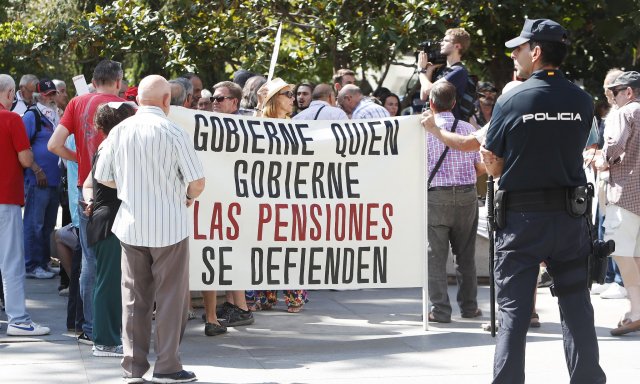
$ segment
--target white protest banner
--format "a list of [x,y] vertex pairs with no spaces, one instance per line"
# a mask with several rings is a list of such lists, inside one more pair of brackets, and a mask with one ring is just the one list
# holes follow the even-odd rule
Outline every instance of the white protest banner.
[[367,288],[422,287],[426,240],[425,203],[425,156],[424,133],[417,116],[371,120],[341,121],[310,121],[267,119],[213,113],[172,106],[169,118],[187,131],[205,168],[206,188],[190,210],[193,235],[190,241],[190,290],[232,289]]

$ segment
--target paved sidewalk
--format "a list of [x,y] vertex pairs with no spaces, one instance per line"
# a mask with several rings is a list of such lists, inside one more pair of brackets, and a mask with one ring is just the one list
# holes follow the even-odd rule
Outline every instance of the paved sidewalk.
[[[203,323],[199,320],[190,321],[181,348],[184,367],[196,373],[201,383],[320,383],[337,384],[368,383],[372,384],[429,383],[488,383],[491,379],[494,339],[479,327],[488,319],[488,286],[479,288],[480,305],[486,316],[476,320],[461,319],[456,312],[452,324],[433,324],[428,332],[421,330],[421,289],[378,289],[351,291],[311,291],[309,302],[300,314],[287,314],[282,303],[272,311],[257,313],[254,325],[232,329],[227,335],[206,338],[203,333]],[[79,344],[65,332],[66,298],[56,295],[57,280],[26,280],[28,308],[34,320],[53,328],[50,336],[35,338],[6,338],[6,317],[0,313],[0,383],[122,383],[119,358],[96,358],[91,355],[91,347]],[[556,300],[544,288],[538,293],[538,306],[542,327],[529,333],[527,357],[527,383],[568,383]],[[611,383],[635,383],[640,375],[640,333],[617,338],[609,336],[609,331],[626,309],[627,300],[605,300],[592,295],[596,316],[596,323],[600,344],[601,363]],[[455,287],[450,286],[449,296],[455,299]]]

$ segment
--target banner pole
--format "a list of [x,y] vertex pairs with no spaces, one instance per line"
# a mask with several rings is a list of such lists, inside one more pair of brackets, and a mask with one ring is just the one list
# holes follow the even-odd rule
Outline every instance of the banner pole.
[[267,80],[267,82],[271,81],[273,77],[278,57],[281,39],[281,37],[282,23],[280,23],[276,34],[273,51],[270,64]]
[[423,137],[423,148],[425,148],[425,154],[422,158],[423,163],[422,170],[422,176],[424,181],[424,185],[423,214],[423,221],[425,224],[424,228],[426,230],[423,248],[424,272],[422,292],[423,296],[422,310],[423,326],[424,331],[429,331],[428,308],[429,299],[428,292],[428,214],[428,170],[427,155],[429,148],[427,148],[427,133],[425,129]]

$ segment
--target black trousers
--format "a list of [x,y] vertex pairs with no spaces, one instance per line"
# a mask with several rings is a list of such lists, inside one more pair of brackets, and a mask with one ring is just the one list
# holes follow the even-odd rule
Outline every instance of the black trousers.
[[[495,239],[494,274],[501,320],[497,338],[494,361],[494,383],[516,384],[525,382],[525,355],[526,337],[533,306],[533,299],[540,263],[544,261],[552,274],[556,287],[583,287],[557,295],[564,342],[564,351],[571,384],[606,383],[606,377],[599,363],[599,350],[594,325],[594,316],[587,284],[587,258],[590,251],[590,241],[587,222],[584,217],[575,218],[563,211],[547,212],[523,212],[507,211],[506,228],[497,230]],[[565,268],[568,263],[572,268]]]

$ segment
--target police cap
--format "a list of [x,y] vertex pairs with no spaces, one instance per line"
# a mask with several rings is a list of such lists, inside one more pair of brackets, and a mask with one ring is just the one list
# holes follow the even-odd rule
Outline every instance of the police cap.
[[568,43],[567,32],[561,25],[556,22],[549,19],[526,19],[522,30],[519,36],[508,41],[504,44],[508,48],[514,48],[531,40],[538,41],[544,41]]

